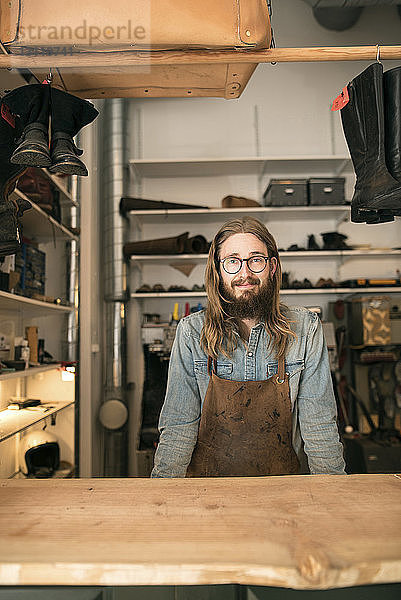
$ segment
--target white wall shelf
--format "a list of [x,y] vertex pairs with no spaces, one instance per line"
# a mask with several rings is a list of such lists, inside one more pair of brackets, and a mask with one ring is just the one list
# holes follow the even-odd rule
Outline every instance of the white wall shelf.
[[[329,251],[325,250],[317,251],[288,251],[280,252],[280,258],[285,259],[308,258],[322,258],[324,259],[331,258],[335,259],[345,257],[356,257],[354,258],[372,257],[376,258],[401,255],[401,250],[383,249],[376,249],[372,250],[335,250]],[[158,264],[161,262],[177,262],[184,261],[201,263],[207,260],[208,254],[178,254],[174,255],[133,255],[130,257],[131,261],[146,264]]]
[[133,159],[129,161],[131,169],[136,177],[161,178],[216,176],[241,175],[256,175],[260,177],[268,173],[291,173],[291,177],[309,172],[315,176],[320,175],[340,175],[343,171],[351,169],[351,162],[349,157],[345,155],[320,155],[316,156],[284,156],[244,157],[200,158],[168,159]]
[[3,373],[0,372],[0,381],[30,377],[35,375],[39,373],[43,373],[54,370],[60,368],[60,364],[58,362],[57,364],[45,365],[38,367],[32,367],[19,371]]
[[17,187],[12,194],[31,203],[32,208],[23,213],[21,220],[24,229],[24,233],[33,238],[42,241],[51,240],[55,238],[65,240],[78,240],[78,236],[73,233],[65,226],[56,220],[22,192]]
[[38,300],[21,296],[0,290],[0,312],[23,312],[25,316],[44,316],[47,314],[65,314],[75,309],[69,306],[64,306]]
[[214,223],[223,222],[231,217],[245,215],[250,215],[256,218],[268,220],[275,220],[285,218],[286,220],[303,218],[304,219],[326,219],[335,218],[340,221],[350,216],[350,207],[347,205],[328,205],[326,206],[300,206],[278,207],[257,207],[235,208],[176,209],[154,210],[135,210],[128,212],[131,216],[137,218],[142,223],[146,222],[159,224],[168,223],[188,223],[195,216],[197,222],[206,223]]
[[47,402],[35,407],[18,410],[7,410],[0,411],[0,442],[1,442],[37,423],[57,413],[74,404],[74,401],[61,401],[59,402],[49,403]]
[[[281,296],[298,294],[299,295],[336,294],[343,294],[356,293],[361,294],[380,293],[384,294],[389,293],[397,293],[401,294],[401,286],[395,287],[383,287],[355,288],[323,288],[289,289],[284,289],[279,292]],[[206,292],[180,291],[182,292],[137,292],[131,293],[131,298],[140,299],[145,300],[149,298],[167,298],[192,297],[194,298],[206,296]]]

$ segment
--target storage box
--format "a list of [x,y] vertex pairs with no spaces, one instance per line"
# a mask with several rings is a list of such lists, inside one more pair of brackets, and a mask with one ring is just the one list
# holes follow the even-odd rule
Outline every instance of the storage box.
[[21,251],[16,256],[16,272],[20,274],[20,280],[18,285],[17,292],[29,297],[36,293],[43,294],[45,293],[45,272],[46,258],[45,253],[31,245],[24,242],[21,246]]
[[385,296],[369,296],[371,297],[355,298],[347,302],[349,322],[351,326],[351,342],[352,346],[377,346],[391,344],[390,309],[390,299]]
[[305,206],[308,204],[307,183],[307,179],[271,179],[267,187],[263,196],[265,206]]
[[345,204],[345,193],[344,189],[345,183],[345,178],[339,178],[310,178],[308,181],[308,185],[309,205],[340,205]]

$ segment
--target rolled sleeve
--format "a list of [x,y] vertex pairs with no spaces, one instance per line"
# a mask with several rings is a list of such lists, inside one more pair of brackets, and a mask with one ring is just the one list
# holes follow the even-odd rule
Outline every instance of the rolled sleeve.
[[305,368],[301,377],[297,399],[300,431],[304,444],[304,449],[308,459],[310,473],[315,474],[345,474],[345,468],[343,456],[343,447],[339,439],[337,423],[337,409],[332,384],[327,348],[324,338],[322,325],[319,318],[315,315],[308,332],[305,357]]
[[166,394],[159,421],[160,440],[155,454],[154,467],[151,474],[151,478],[162,477],[185,477],[188,466],[197,440],[201,409],[201,399],[193,368],[193,359],[189,336],[185,329],[185,324],[181,321],[178,325],[171,353]]

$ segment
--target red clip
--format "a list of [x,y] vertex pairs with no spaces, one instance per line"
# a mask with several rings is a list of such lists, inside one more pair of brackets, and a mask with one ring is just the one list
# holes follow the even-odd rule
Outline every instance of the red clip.
[[15,128],[15,116],[10,110],[8,106],[3,102],[1,105],[1,115],[4,120],[13,128]]
[[339,95],[333,102],[331,109],[331,111],[336,111],[341,109],[344,108],[349,101],[349,97],[348,88],[349,87],[345,86],[342,91]]

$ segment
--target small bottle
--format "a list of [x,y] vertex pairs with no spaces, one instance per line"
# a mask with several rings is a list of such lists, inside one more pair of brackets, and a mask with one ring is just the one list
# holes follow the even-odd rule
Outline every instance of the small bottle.
[[180,319],[179,314],[179,309],[178,311],[179,304],[177,303],[175,303],[171,321],[170,325],[177,325]]
[[184,316],[188,316],[190,313],[190,306],[189,302],[186,302],[185,305],[185,309]]

